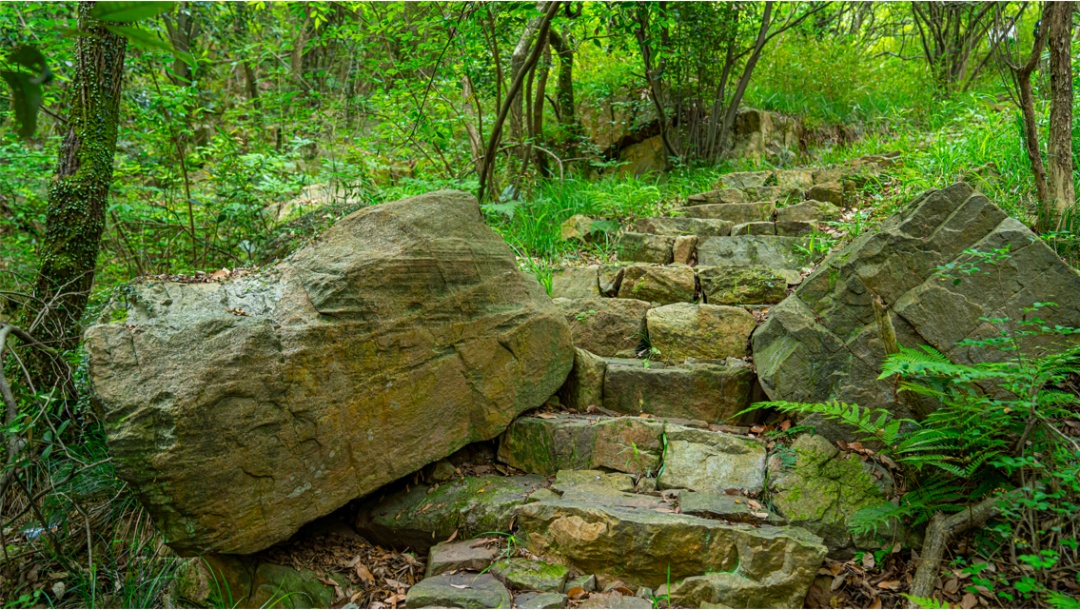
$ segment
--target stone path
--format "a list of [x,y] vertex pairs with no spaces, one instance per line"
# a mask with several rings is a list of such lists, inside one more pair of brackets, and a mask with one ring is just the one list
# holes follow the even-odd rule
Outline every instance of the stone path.
[[[553,298],[570,325],[575,347],[574,365],[565,385],[543,410],[516,419],[497,441],[497,448],[478,462],[474,445],[420,472],[410,481],[371,496],[356,507],[350,528],[375,544],[427,554],[426,573],[405,595],[404,607],[518,608],[800,607],[827,554],[847,551],[853,543],[836,511],[882,501],[886,484],[855,456],[842,455],[824,438],[803,436],[787,459],[769,455],[766,442],[733,420],[753,401],[763,399],[750,354],[750,338],[768,308],[784,299],[815,261],[806,256],[805,241],[826,222],[837,218],[857,187],[859,173],[874,172],[891,160],[879,156],[845,168],[741,172],[720,177],[716,190],[692,196],[673,216],[640,219],[619,240],[617,264],[563,269],[553,277]],[[325,578],[312,585],[326,598],[334,593]]]

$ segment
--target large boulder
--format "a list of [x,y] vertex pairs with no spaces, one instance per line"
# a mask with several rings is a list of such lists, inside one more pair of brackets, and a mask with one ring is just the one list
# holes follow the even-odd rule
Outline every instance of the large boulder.
[[[924,194],[905,209],[828,258],[797,290],[771,311],[768,319],[752,336],[754,359],[764,391],[774,400],[812,402],[836,400],[877,408],[887,408],[904,417],[911,414],[906,402],[896,400],[894,379],[878,379],[886,353],[881,334],[894,332],[900,346],[930,345],[957,362],[970,363],[1009,356],[1011,352],[956,345],[960,340],[996,337],[1000,331],[988,318],[1022,318],[1022,309],[1042,300],[1058,303],[1037,313],[1049,325],[1080,326],[1080,276],[1020,222],[1009,217],[982,195],[962,183]],[[1020,340],[1025,347],[1033,347],[1049,338],[1030,336]],[[875,303],[889,315],[875,315]]]
[[360,210],[337,223],[316,241],[274,268],[221,283],[148,282],[134,285],[123,306],[116,302],[86,334],[91,380],[105,420],[109,446],[119,476],[131,485],[170,545],[181,554],[254,552],[288,538],[303,525],[469,444],[498,436],[514,417],[541,404],[562,385],[573,362],[570,332],[565,319],[535,280],[519,272],[512,251],[483,221],[476,199],[463,192],[443,191]]

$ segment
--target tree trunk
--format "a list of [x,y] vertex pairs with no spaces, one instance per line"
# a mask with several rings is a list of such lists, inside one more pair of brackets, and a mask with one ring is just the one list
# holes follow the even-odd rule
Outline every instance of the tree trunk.
[[1040,142],[1034,107],[1034,99],[1031,81],[1032,72],[1038,66],[1047,37],[1044,9],[1043,23],[1039,28],[1027,61],[1022,65],[1011,64],[1007,57],[1007,51],[1002,53],[1005,58],[1005,63],[1012,72],[1018,94],[1018,103],[1021,110],[1023,123],[1025,150],[1031,165],[1036,187],[1038,228],[1043,231],[1048,229],[1053,215],[1049,207],[1050,200],[1045,167],[1040,148]]
[[725,148],[730,138],[741,100],[744,94],[767,39],[767,34],[770,26],[773,7],[773,2],[766,2],[760,28],[753,51],[747,61],[740,79],[727,109],[718,139],[721,147]]
[[1050,196],[1055,216],[1059,225],[1073,205],[1075,199],[1073,179],[1072,136],[1072,106],[1073,100],[1071,62],[1071,40],[1073,2],[1048,2],[1047,9],[1048,44],[1050,48],[1050,77],[1051,93],[1050,132],[1048,144]]
[[[90,15],[94,2],[83,2],[78,5],[79,34],[75,43],[75,69],[66,134],[61,147],[55,178],[49,189],[46,234],[39,251],[41,263],[35,294],[39,325],[31,330],[45,343],[58,349],[73,349],[78,343],[78,326],[85,309],[94,274],[105,218],[108,191],[112,180],[126,39],[108,31]],[[47,370],[39,370],[46,388],[57,378]]]
[[559,59],[559,68],[557,78],[556,100],[558,105],[560,124],[573,131],[576,124],[576,113],[573,86],[573,51],[568,40],[558,33],[552,30],[549,34],[550,43]]
[[[163,16],[170,42],[175,50],[186,53],[190,52],[193,41],[197,34],[198,26],[193,13],[194,8],[190,2],[179,2],[175,23],[168,14]],[[178,56],[174,59],[172,74],[169,75],[174,84],[185,85],[190,83],[192,76],[190,66]]]
[[[510,76],[511,80],[516,79],[525,67],[526,61],[531,47],[530,43],[543,21],[543,17],[535,17],[529,21],[521,35],[511,55],[511,71]],[[509,129],[510,140],[518,147],[518,157],[523,163],[524,157],[522,142],[524,138],[524,97],[520,91],[511,98]],[[546,41],[541,41],[537,39],[537,45],[543,42],[546,46]]]

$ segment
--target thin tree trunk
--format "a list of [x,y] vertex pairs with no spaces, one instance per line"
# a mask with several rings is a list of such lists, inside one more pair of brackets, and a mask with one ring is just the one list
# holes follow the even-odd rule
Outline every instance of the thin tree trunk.
[[548,33],[551,45],[559,59],[559,67],[557,79],[556,99],[559,110],[559,119],[561,124],[573,130],[576,123],[576,114],[573,85],[573,49],[569,46],[569,40],[553,30]]
[[558,2],[550,1],[547,5],[542,20],[538,41],[544,41],[544,45],[539,44],[535,45],[525,64],[512,81],[503,104],[495,121],[485,150],[484,161],[479,179],[478,200],[483,202],[488,192],[492,171],[494,167],[494,158],[506,119],[515,96],[520,94],[525,74],[536,64],[546,43],[546,39],[551,19],[559,6]]
[[1058,224],[1075,202],[1073,178],[1072,137],[1072,109],[1073,99],[1071,61],[1071,43],[1073,2],[1061,2],[1048,2],[1046,11],[1047,15],[1048,41],[1050,49],[1050,77],[1051,93],[1050,132],[1048,144],[1050,197]]
[[651,95],[657,114],[661,139],[665,149],[665,169],[670,169],[670,158],[678,156],[671,141],[662,101],[662,90],[660,80],[652,66],[652,56],[648,38],[648,7],[643,4],[638,4],[636,14],[638,25],[635,32],[642,58],[646,79],[650,87]]
[[[41,316],[35,332],[42,342],[59,349],[73,349],[77,344],[79,323],[85,309],[92,282],[104,226],[108,192],[112,180],[125,52],[126,39],[107,30],[90,15],[94,2],[80,2],[78,8],[79,35],[75,43],[75,68],[66,134],[61,147],[55,178],[49,189],[46,234],[38,253],[41,264],[35,292],[35,316]],[[57,380],[53,371],[38,370],[45,388]]]
[[1041,230],[1048,228],[1049,219],[1052,215],[1047,208],[1050,199],[1047,181],[1047,175],[1040,148],[1039,137],[1035,114],[1031,77],[1033,71],[1038,65],[1047,36],[1047,26],[1044,22],[1040,27],[1027,61],[1022,65],[1015,65],[1008,61],[1006,52],[1006,63],[1014,76],[1019,95],[1018,102],[1021,110],[1024,130],[1024,140],[1026,153],[1031,164],[1036,187],[1036,192],[1038,203],[1038,225]]
[[[544,20],[542,16],[533,18],[528,22],[517,43],[511,55],[511,80],[516,79],[523,70],[530,71],[525,65],[531,47],[530,43]],[[524,97],[520,91],[511,97],[509,135],[511,140],[517,147],[517,155],[520,162],[524,165],[525,159],[525,149],[523,142],[526,131],[525,126]],[[537,39],[536,45],[547,44],[546,40]],[[511,168],[511,176],[515,173]]]
[[754,49],[747,61],[735,91],[729,104],[718,139],[721,147],[726,147],[737,115],[738,109],[755,67],[760,57],[762,49],[767,41],[767,34],[770,26],[773,7],[773,2],[766,2],[761,24]]
[[[163,16],[170,42],[175,50],[186,53],[190,52],[193,40],[197,35],[198,25],[192,12],[194,9],[190,2],[179,2],[175,22],[167,14]],[[173,83],[186,85],[190,83],[192,76],[190,67],[178,54],[173,63],[173,72],[169,75]]]

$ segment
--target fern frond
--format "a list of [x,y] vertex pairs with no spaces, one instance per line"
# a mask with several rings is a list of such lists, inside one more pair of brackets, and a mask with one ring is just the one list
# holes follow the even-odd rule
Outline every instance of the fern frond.
[[892,522],[901,520],[908,515],[908,507],[885,501],[879,504],[865,507],[852,514],[848,521],[848,530],[857,535],[876,535],[881,528],[889,526]]

